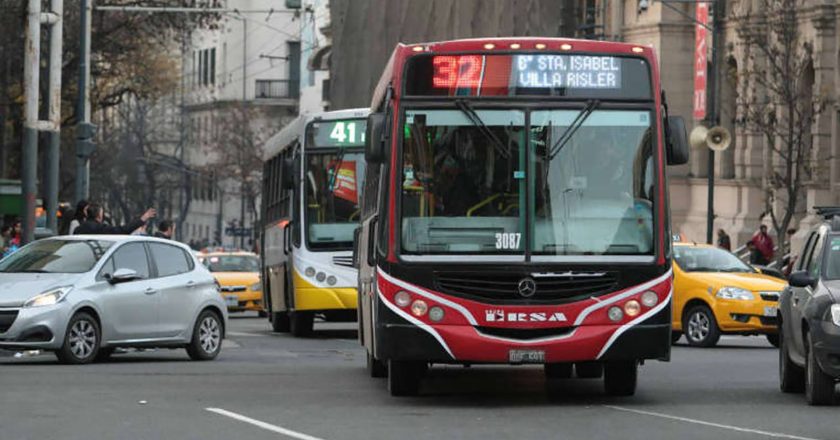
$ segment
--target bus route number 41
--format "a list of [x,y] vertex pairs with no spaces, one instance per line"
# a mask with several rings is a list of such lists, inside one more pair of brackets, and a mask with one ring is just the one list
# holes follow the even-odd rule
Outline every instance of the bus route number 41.
[[359,142],[364,142],[364,133],[357,133],[357,126],[356,122],[336,122],[330,134],[330,138],[340,144],[348,143],[353,144],[357,143],[357,136],[360,136]]

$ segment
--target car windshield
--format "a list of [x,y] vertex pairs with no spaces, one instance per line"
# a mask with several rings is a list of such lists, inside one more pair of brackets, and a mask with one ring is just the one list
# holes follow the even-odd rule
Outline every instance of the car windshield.
[[829,239],[829,246],[827,250],[827,257],[826,278],[833,280],[840,279],[840,236],[831,236]]
[[[585,113],[578,109],[530,112],[530,132],[525,129],[526,112],[517,110],[407,110],[405,118],[402,190],[402,252],[408,254],[524,254],[528,247],[534,255],[653,255],[654,146],[650,110],[596,110],[593,105]],[[525,235],[531,235],[530,243],[525,243]]]
[[729,252],[718,248],[706,247],[674,246],[674,257],[677,263],[682,270],[688,272],[730,272],[753,273],[756,271]]
[[352,248],[354,231],[358,223],[360,212],[359,204],[365,171],[365,165],[363,149],[365,124],[363,120],[347,120],[345,121],[323,121],[310,124],[307,130],[307,135],[304,185],[306,205],[306,239],[308,248],[314,250],[335,250]]
[[83,273],[91,270],[113,244],[111,241],[95,240],[71,240],[49,239],[34,242],[24,247],[0,261],[0,272],[11,273],[31,272],[42,273]]
[[199,260],[212,272],[260,272],[260,267],[259,260],[256,256],[244,255],[230,255],[226,256],[215,256],[203,257]]

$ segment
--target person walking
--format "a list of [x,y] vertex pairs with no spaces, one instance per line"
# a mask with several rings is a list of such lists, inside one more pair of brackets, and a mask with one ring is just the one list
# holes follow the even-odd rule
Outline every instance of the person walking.
[[730,238],[726,232],[722,229],[718,229],[718,235],[717,246],[722,249],[729,251],[731,251],[731,243]]
[[86,200],[82,200],[77,203],[75,211],[68,230],[68,235],[73,235],[78,227],[86,220],[87,216],[87,210],[90,203]]
[[104,210],[99,204],[91,203],[87,208],[88,218],[74,231],[76,235],[83,234],[111,234],[126,235],[131,234],[143,226],[150,219],[156,217],[156,210],[152,208],[147,209],[140,217],[140,218],[122,226],[115,226],[109,225],[104,222]]
[[175,224],[170,220],[164,220],[159,223],[157,227],[157,231],[154,233],[154,237],[165,239],[173,239],[175,228]]
[[769,262],[773,260],[774,254],[774,243],[767,231],[767,226],[762,224],[759,229],[752,238],[752,240],[756,248],[762,255],[763,259],[768,262],[763,264],[769,264]]

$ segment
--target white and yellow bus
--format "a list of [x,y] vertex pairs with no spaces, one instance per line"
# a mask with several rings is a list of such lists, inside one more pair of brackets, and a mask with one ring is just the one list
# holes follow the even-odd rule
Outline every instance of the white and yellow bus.
[[274,331],[291,333],[297,337],[311,333],[316,315],[327,320],[349,321],[355,319],[357,304],[357,272],[352,263],[354,232],[358,225],[360,210],[359,204],[365,172],[364,141],[368,109],[351,109],[299,116],[266,143],[264,159],[262,262],[265,306]]

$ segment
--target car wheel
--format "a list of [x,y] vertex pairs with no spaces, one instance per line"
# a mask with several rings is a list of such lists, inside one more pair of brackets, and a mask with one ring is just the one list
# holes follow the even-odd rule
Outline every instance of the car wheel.
[[199,316],[194,327],[192,339],[186,349],[189,356],[192,360],[201,361],[216,359],[221,349],[222,341],[222,324],[218,315],[210,310],[205,310]]
[[313,330],[313,326],[314,314],[310,312],[290,312],[290,330],[294,337],[302,337],[309,336]]
[[113,347],[101,347],[98,352],[95,358],[95,362],[108,362],[111,356],[115,350]]
[[795,364],[790,359],[788,342],[786,342],[786,338],[782,332],[781,323],[778,334],[779,340],[779,368],[780,388],[783,393],[801,393],[804,391],[805,383],[804,370]]
[[682,332],[676,331],[672,331],[671,334],[671,341],[672,345],[676,343],[682,336]]
[[388,387],[389,393],[393,396],[413,396],[418,394],[419,390],[419,386],[426,367],[425,363],[417,361],[402,361],[388,360]]
[[373,378],[384,378],[388,376],[388,368],[386,364],[380,360],[375,358],[372,353],[368,351],[366,357],[366,367],[369,374]]
[[685,335],[689,345],[700,347],[712,347],[716,345],[720,337],[720,330],[717,325],[714,315],[709,307],[705,305],[697,305],[688,310],[684,318],[683,326]]
[[834,403],[835,383],[833,377],[826,374],[821,370],[816,360],[810,334],[806,335],[807,350],[805,369],[805,397],[809,405],[830,405]]
[[603,364],[599,362],[579,362],[575,364],[575,372],[577,377],[583,379],[597,379],[603,377]]
[[56,355],[60,362],[68,364],[86,364],[92,362],[96,357],[99,350],[99,346],[101,339],[100,330],[96,320],[90,314],[83,312],[79,312],[72,316],[68,324],[63,344],[60,349],[56,351]]
[[781,347],[780,346],[780,341],[779,334],[766,334],[765,336],[768,342],[773,346],[777,348]]
[[545,376],[549,379],[568,379],[572,377],[573,363],[548,363],[544,365],[544,370]]
[[290,321],[289,316],[287,312],[272,312],[271,317],[272,331],[280,333],[288,333],[290,330]]
[[638,362],[635,360],[619,361],[606,362],[604,366],[604,381],[605,391],[608,395],[615,396],[631,396],[635,394],[637,382],[638,368]]

